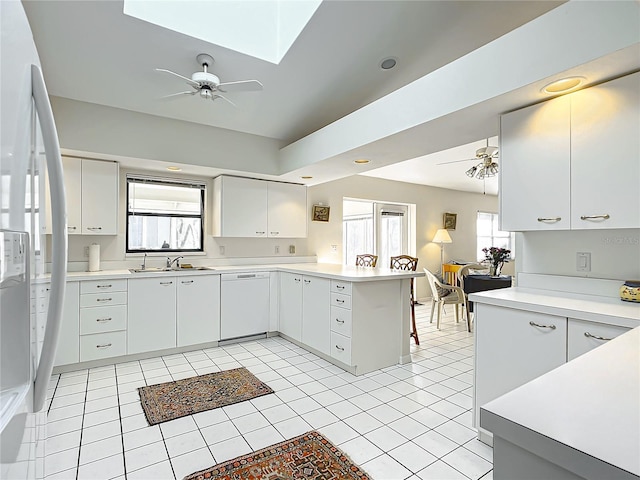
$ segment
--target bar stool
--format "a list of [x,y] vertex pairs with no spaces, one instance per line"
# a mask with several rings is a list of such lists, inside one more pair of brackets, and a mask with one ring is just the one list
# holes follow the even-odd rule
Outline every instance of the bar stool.
[[[418,262],[418,258],[406,255],[396,256],[390,258],[390,268],[395,270],[416,271]],[[420,345],[418,336],[415,318],[415,311],[414,282],[414,278],[411,278],[410,287],[410,302],[412,325],[413,330],[410,334],[410,337],[413,337],[416,345]]]
[[376,267],[378,256],[371,254],[361,254],[356,256],[356,261],[354,265],[362,267]]

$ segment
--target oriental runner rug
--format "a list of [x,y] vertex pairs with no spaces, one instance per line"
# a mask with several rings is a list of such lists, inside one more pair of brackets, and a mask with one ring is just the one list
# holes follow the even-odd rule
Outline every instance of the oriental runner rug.
[[268,394],[273,393],[272,389],[249,372],[245,367],[198,376],[139,388],[141,403],[149,425],[153,425],[178,418],[240,402]]
[[349,459],[344,453],[319,433],[314,430],[294,438],[236,458],[184,477],[184,480],[290,480],[298,479],[313,480],[370,480],[369,476]]

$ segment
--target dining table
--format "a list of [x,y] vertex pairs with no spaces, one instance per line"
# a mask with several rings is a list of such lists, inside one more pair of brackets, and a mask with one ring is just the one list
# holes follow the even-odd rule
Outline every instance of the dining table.
[[[508,288],[512,286],[512,277],[507,275],[493,276],[485,274],[473,274],[465,277],[464,282],[464,291],[466,295],[473,293],[504,288]],[[469,312],[473,312],[473,302],[468,302],[468,306]]]

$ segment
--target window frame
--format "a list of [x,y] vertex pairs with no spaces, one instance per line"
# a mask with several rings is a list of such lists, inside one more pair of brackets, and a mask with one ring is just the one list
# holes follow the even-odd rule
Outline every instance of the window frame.
[[[509,234],[504,237],[496,237],[493,233],[493,228],[492,230],[492,234],[488,236],[484,235],[480,236],[477,229],[478,215],[482,214],[487,215],[491,215],[492,219],[492,224],[494,221],[499,224],[499,213],[487,211],[478,210],[476,213],[476,251],[480,253],[481,249],[479,243],[479,238],[491,238],[491,247],[495,243],[492,239],[499,238],[508,238],[508,245],[507,249],[511,250],[507,261],[514,261],[516,257],[515,254],[515,236],[514,232],[498,230]],[[485,260],[484,256],[483,258],[478,258],[477,261],[480,262]]]
[[[150,254],[179,253],[204,253],[205,241],[204,235],[205,229],[206,183],[197,181],[184,180],[160,177],[156,177],[128,174],[126,177],[126,197],[125,228],[126,232],[125,237],[125,254],[141,254],[145,253]],[[146,217],[179,218],[200,218],[200,248],[194,249],[174,249],[170,248],[160,249],[130,249],[129,243],[130,231],[130,225],[129,220],[131,216]],[[134,183],[160,185],[189,188],[195,188],[200,190],[200,214],[173,214],[167,213],[163,214],[147,213],[134,213],[130,211],[130,185]]]

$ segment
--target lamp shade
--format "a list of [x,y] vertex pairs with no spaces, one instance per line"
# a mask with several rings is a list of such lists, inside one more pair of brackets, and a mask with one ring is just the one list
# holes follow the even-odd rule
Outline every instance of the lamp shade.
[[445,229],[438,229],[433,239],[434,244],[435,243],[452,243],[452,240],[447,230]]

